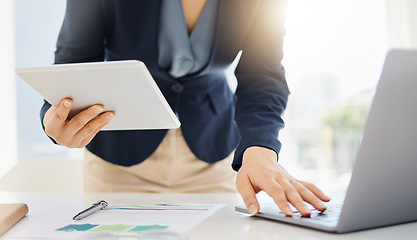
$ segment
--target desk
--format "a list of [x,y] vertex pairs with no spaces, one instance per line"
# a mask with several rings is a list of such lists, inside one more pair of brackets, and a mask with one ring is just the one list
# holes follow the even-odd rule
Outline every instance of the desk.
[[38,193],[0,192],[0,203],[17,202],[23,202],[27,203],[29,207],[29,214],[3,235],[0,239],[18,239],[12,237],[20,230],[30,227],[35,227],[40,223],[44,221],[61,221],[70,218],[81,209],[99,199],[104,199],[113,204],[136,204],[173,203],[203,203],[226,204],[224,207],[186,233],[190,240],[197,240],[248,239],[252,240],[261,239],[286,239],[308,240],[329,239],[362,239],[379,239],[411,239],[415,240],[417,235],[417,222],[377,229],[339,235],[316,231],[252,217],[234,211],[234,206],[243,203],[238,194],[134,194],[128,193],[124,194],[74,194],[52,193]]

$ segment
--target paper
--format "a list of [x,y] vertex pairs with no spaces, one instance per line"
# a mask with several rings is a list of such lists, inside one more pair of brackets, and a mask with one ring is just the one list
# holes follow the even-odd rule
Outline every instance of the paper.
[[223,204],[154,204],[150,205],[112,205],[89,216],[80,220],[76,220],[64,222],[50,229],[39,229],[38,232],[28,232],[18,237],[27,238],[40,237],[54,239],[105,239],[94,237],[106,234],[119,237],[119,239],[125,237],[129,239],[133,236],[141,236],[145,234],[158,232],[161,233],[177,234],[180,236],[224,206]]

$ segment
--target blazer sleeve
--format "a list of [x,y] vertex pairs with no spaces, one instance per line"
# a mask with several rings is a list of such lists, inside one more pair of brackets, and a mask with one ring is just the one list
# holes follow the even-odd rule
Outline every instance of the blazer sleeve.
[[[67,0],[65,16],[57,41],[55,55],[55,64],[103,61],[104,59],[105,29],[105,22],[103,8],[103,0]],[[43,121],[45,114],[52,105],[45,100],[41,109],[40,116],[43,129],[44,128]]]
[[281,63],[283,56],[283,39],[285,32],[284,22],[287,0],[265,0],[261,2],[247,38],[244,44],[240,61],[235,72],[238,81],[238,85],[235,93],[237,98],[235,119],[241,136],[240,142],[235,152],[235,156],[232,165],[233,169],[238,171],[242,164],[242,159],[243,153],[249,146],[261,146],[274,150],[278,154],[281,147],[278,137],[279,130],[284,127],[284,123],[281,117],[285,109],[289,93],[285,77],[285,71]]

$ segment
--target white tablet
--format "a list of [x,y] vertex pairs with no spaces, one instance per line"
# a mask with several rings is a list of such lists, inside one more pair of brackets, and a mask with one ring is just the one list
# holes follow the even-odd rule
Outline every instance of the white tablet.
[[119,61],[88,63],[64,64],[32,68],[21,68],[16,70],[16,73],[45,99],[54,106],[58,106],[62,99],[70,97],[73,101],[73,108],[70,114],[72,116],[92,105],[97,104],[103,105],[105,111],[115,111],[116,117],[102,130],[128,130],[151,129],[170,129],[179,127],[180,123],[175,115],[143,62],[134,60],[129,60],[125,61]]

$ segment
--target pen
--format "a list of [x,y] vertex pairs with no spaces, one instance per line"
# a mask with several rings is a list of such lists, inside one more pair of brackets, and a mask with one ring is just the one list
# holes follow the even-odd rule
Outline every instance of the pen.
[[107,202],[103,200],[98,200],[100,201],[95,202],[88,208],[75,215],[73,218],[73,220],[79,220],[88,216],[102,209],[107,207],[108,205],[108,203]]

